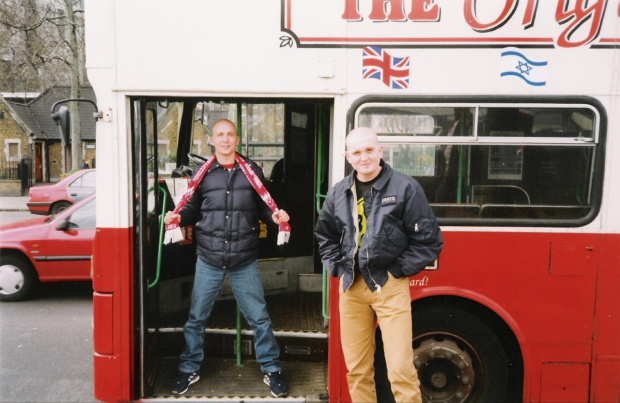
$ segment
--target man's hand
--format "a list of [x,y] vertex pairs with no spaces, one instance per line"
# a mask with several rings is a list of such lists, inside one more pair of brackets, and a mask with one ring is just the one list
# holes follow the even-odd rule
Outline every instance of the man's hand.
[[275,211],[272,215],[272,220],[273,220],[275,224],[279,224],[281,222],[288,222],[290,218],[287,212],[283,210],[280,209]]
[[171,211],[168,211],[165,216],[164,221],[164,222],[166,225],[170,224],[174,222],[179,223],[181,218],[180,214],[175,214]]

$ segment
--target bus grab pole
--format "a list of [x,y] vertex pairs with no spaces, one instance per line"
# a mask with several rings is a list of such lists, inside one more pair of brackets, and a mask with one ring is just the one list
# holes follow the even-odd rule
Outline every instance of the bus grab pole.
[[[241,357],[241,315],[239,305],[236,301],[236,366],[242,366]],[[242,151],[243,136],[242,135],[243,131],[242,124],[242,104],[237,102],[237,125],[238,135],[241,139],[238,144],[237,148],[237,152],[241,153]]]
[[[322,128],[323,118],[323,110],[321,104],[318,107],[318,133],[317,152],[316,199],[316,210],[318,215],[320,213],[321,207],[320,199],[327,196],[321,193],[323,177],[323,132]],[[329,277],[326,268],[322,266],[322,315],[324,319],[329,320],[328,304],[329,288]]]
[[[164,218],[163,214],[159,217],[160,225],[159,235],[158,250],[156,270],[156,277],[152,283],[147,283],[147,289],[151,289],[153,287],[158,283],[160,275],[161,261],[162,251],[163,247],[164,233]],[[166,206],[167,198],[167,194],[161,186],[157,186],[158,190],[163,194],[163,206]],[[148,188],[147,194],[151,192],[155,187]]]

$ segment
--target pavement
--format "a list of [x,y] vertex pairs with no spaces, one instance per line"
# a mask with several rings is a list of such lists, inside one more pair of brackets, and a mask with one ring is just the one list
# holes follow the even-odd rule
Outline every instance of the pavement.
[[16,212],[21,211],[28,211],[26,204],[29,198],[28,196],[20,196],[16,197],[0,197],[0,211],[7,211],[11,212],[12,211]]

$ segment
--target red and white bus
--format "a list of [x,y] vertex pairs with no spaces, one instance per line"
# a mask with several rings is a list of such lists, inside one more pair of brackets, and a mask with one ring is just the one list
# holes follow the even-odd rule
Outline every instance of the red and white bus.
[[[620,175],[620,6],[618,0],[296,0],[267,1],[233,0],[187,1],[105,0],[85,2],[87,70],[101,116],[97,124],[97,232],[93,256],[95,398],[104,401],[159,401],[168,399],[183,345],[182,328],[187,319],[195,256],[190,227],[182,244],[161,246],[160,214],[173,208],[196,167],[213,152],[207,140],[212,122],[224,116],[236,122],[241,136],[240,152],[262,164],[270,192],[291,217],[291,243],[279,248],[267,226],[261,231],[260,267],[290,391],[288,400],[349,402],[339,335],[337,283],[323,274],[313,235],[314,222],[327,190],[350,170],[343,156],[346,133],[355,126],[371,126],[380,136],[386,162],[420,181],[442,227],[445,246],[436,264],[410,279],[415,361],[426,401],[617,402],[620,398]],[[205,333],[207,353],[200,379],[185,396],[192,401],[265,401],[270,399],[253,357],[252,332],[239,314],[228,289],[223,290]],[[381,402],[392,400],[382,356],[377,354],[377,394]],[[381,352],[380,328],[376,348]]]

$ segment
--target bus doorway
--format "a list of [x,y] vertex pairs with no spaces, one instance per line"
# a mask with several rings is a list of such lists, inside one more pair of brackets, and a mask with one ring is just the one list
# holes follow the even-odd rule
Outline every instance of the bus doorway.
[[[283,371],[289,385],[289,395],[303,400],[316,399],[327,393],[327,321],[322,314],[327,297],[323,295],[322,270],[315,251],[313,232],[318,194],[326,192],[328,172],[320,161],[327,161],[332,100],[302,99],[276,99],[135,98],[131,100],[135,201],[134,215],[135,287],[135,396],[142,399],[170,396],[170,384],[178,374],[179,356],[184,347],[183,328],[188,316],[196,255],[192,227],[183,228],[185,239],[178,244],[162,245],[161,215],[174,208],[187,188],[194,172],[213,152],[209,139],[213,123],[220,119],[228,119],[236,124],[240,140],[238,152],[254,160],[262,168],[266,186],[278,205],[290,214],[292,231],[290,242],[283,246],[276,246],[277,227],[271,223],[261,223],[259,254],[259,264],[269,312],[280,349]],[[205,330],[205,359],[202,364],[201,379],[184,395],[208,400],[236,396],[265,398],[270,396],[269,387],[263,384],[259,366],[255,360],[252,330],[240,313],[229,285],[225,282]]]

